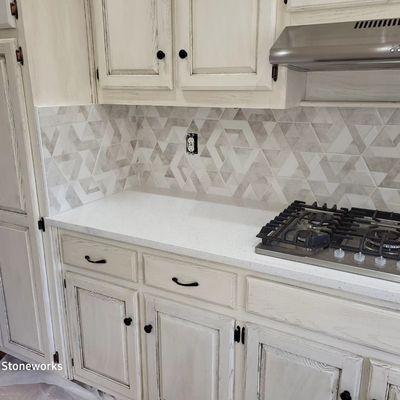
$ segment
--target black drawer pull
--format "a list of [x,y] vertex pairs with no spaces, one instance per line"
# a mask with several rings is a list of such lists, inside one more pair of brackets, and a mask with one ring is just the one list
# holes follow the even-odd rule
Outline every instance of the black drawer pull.
[[90,263],[99,264],[106,264],[107,261],[105,259],[95,260],[97,261],[91,260],[90,256],[86,255],[84,259]]
[[179,282],[178,278],[174,277],[173,276],[172,281],[175,283],[180,286],[189,287],[198,287],[199,285],[199,283],[198,282],[194,282],[186,284]]

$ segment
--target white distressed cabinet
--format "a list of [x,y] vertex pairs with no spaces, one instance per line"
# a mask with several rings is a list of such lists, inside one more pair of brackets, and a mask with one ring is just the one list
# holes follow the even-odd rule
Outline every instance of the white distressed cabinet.
[[137,307],[137,296],[134,291],[75,274],[67,274],[66,279],[68,310],[73,362],[73,378],[122,397],[140,399],[140,374],[138,332],[139,317]]
[[234,344],[233,340],[234,320],[230,318],[149,296],[146,296],[146,319],[145,323],[148,372],[148,382],[149,400],[227,400],[232,399],[233,393],[234,362]]
[[387,3],[389,0],[288,0],[288,9],[291,11],[305,10],[309,9],[332,8],[351,6],[357,6],[379,4]]
[[370,380],[368,393],[367,400],[400,400],[400,368],[392,366],[376,361],[371,361],[371,367]]
[[125,87],[146,89],[172,89],[172,39],[171,24],[172,20],[171,7],[171,0],[93,0],[94,31],[96,40],[96,46],[99,80],[102,87],[116,88]]
[[37,229],[37,208],[31,167],[32,163],[28,128],[26,122],[25,101],[20,68],[16,60],[16,41],[12,39],[2,39],[0,43],[0,169],[0,271],[1,275],[0,320],[4,351],[25,359],[41,361],[50,356],[51,342],[46,316],[47,291],[43,261],[40,251],[41,239]]
[[352,400],[358,400],[359,394],[363,361],[360,357],[314,343],[295,337],[263,328],[253,325],[248,325],[247,332],[246,377],[245,400],[273,400],[277,399],[286,400],[292,399],[301,400],[337,400],[341,394],[348,392]]
[[14,1],[10,0],[0,0],[0,29],[9,28],[15,28],[16,24],[15,17],[12,13],[16,12],[11,10],[16,10],[16,4]]
[[184,0],[176,0],[176,45],[178,74],[180,87],[184,89],[200,89],[204,90],[223,89],[259,89],[264,90],[271,89],[272,84],[271,71],[271,66],[268,61],[269,50],[273,43],[274,39],[276,23],[276,2],[268,0],[196,0],[192,1]]

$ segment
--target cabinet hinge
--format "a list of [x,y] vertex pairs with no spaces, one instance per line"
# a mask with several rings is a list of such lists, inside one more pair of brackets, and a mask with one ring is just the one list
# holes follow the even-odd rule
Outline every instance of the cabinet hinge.
[[278,79],[278,68],[279,68],[277,64],[274,64],[272,67],[272,78],[274,82],[275,80],[275,83]]
[[234,331],[234,340],[236,343],[240,343],[244,344],[245,342],[245,327],[236,326],[236,327]]
[[67,287],[66,280],[67,279],[63,279],[63,285],[65,289]]
[[15,17],[17,20],[18,18],[18,11],[17,0],[15,0],[10,3],[10,9],[11,15]]
[[74,360],[75,359],[71,358],[71,364],[73,368],[74,366]]
[[99,82],[99,70],[100,69],[96,68],[96,78]]
[[38,221],[38,229],[44,232],[45,232],[46,228],[45,230],[45,222],[43,217],[41,217]]
[[60,363],[59,358],[59,354],[57,350],[53,355],[53,361],[55,364],[59,364]]
[[22,65],[24,65],[24,59],[22,49],[20,46],[17,50],[16,48],[16,58],[17,62],[21,64]]

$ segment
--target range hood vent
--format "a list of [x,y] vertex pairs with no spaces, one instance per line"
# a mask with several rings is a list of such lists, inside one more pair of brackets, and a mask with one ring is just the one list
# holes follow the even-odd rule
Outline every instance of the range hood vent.
[[400,17],[391,19],[371,20],[324,24],[293,26],[286,27],[271,49],[270,54],[270,62],[274,65],[285,65],[292,69],[304,71],[339,70],[355,70],[400,68]]

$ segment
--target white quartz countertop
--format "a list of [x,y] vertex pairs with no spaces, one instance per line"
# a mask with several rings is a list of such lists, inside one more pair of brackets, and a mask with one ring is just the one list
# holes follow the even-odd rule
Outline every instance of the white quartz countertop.
[[131,191],[107,197],[53,217],[46,218],[47,224],[68,230],[129,243],[178,254],[233,266],[286,278],[382,300],[400,303],[400,284],[345,272],[256,254],[254,248],[259,241],[256,236],[263,225],[275,217],[278,213],[207,202]]

